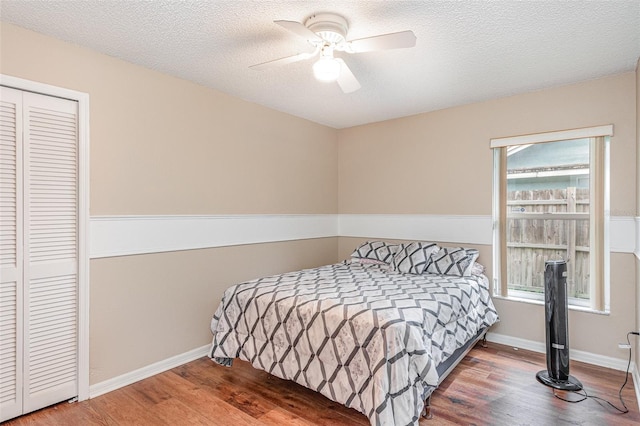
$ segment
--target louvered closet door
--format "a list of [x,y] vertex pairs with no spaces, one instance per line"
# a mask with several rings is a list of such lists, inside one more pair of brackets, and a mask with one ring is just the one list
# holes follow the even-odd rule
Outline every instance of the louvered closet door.
[[78,203],[77,102],[0,87],[0,421],[74,397],[78,394],[77,364],[78,352],[77,334],[78,300]]
[[78,203],[77,102],[25,92],[23,96],[24,110],[23,151],[24,177],[24,392],[23,408],[26,413],[75,396],[78,392],[77,368],[78,268]]
[[0,87],[0,421],[22,414],[22,363],[23,355],[22,326],[23,305],[22,292],[23,285],[22,276],[22,186],[22,143],[22,126],[17,123],[22,123],[22,92],[16,90]]
[[24,271],[25,292],[24,341],[24,411],[28,412],[78,395],[77,363],[78,351],[78,242],[78,143],[77,102],[24,92],[24,226],[25,230]]

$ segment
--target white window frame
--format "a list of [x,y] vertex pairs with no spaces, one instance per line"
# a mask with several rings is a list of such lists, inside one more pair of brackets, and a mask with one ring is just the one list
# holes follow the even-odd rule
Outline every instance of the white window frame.
[[[608,313],[610,309],[610,247],[609,238],[610,216],[609,152],[610,138],[613,134],[613,124],[600,126],[492,139],[490,147],[494,150],[493,155],[493,203],[492,207],[493,227],[493,293],[494,297],[516,300],[538,304],[542,304],[545,296],[514,290],[509,290],[502,282],[502,252],[506,246],[506,241],[502,241],[501,230],[503,207],[501,203],[502,167],[506,166],[503,152],[505,147],[577,139],[604,138],[604,145],[602,151],[602,186],[599,190],[604,192],[602,199],[604,214],[603,220],[601,256],[603,256],[601,282],[597,283],[597,278],[592,279],[590,297],[589,302],[572,297],[568,300],[570,308],[574,309]],[[599,291],[603,294],[600,300],[594,296],[594,291]],[[601,184],[592,179],[591,191],[595,191],[593,186]],[[590,160],[593,169],[594,158]],[[593,239],[591,245],[594,245]]]

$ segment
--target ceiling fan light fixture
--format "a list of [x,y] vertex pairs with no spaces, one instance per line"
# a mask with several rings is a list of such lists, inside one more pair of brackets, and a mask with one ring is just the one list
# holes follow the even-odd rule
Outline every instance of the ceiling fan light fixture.
[[332,82],[337,80],[340,74],[341,66],[340,62],[329,56],[322,56],[313,66],[313,70],[315,78],[320,81],[325,82]]
[[308,29],[316,34],[325,41],[331,44],[337,45],[345,41],[348,27],[347,21],[341,16],[329,13],[322,13],[313,15],[305,21],[305,25]]
[[316,79],[323,82],[336,82],[344,93],[352,93],[362,87],[346,62],[341,58],[333,58],[334,51],[349,53],[347,54],[414,47],[416,43],[416,35],[410,30],[378,35],[347,41],[348,22],[344,17],[331,13],[319,13],[311,16],[303,23],[295,21],[283,20],[273,21],[283,28],[304,39],[315,48],[313,53],[302,53],[250,66],[253,70],[261,70],[313,58],[320,54],[319,60],[313,64],[313,71]]

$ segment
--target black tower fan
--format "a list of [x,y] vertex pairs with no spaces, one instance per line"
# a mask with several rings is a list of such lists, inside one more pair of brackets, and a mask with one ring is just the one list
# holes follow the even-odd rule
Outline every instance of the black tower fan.
[[538,372],[536,376],[537,380],[545,385],[558,389],[570,391],[577,391],[583,389],[581,382],[569,374],[568,312],[566,280],[567,272],[567,262],[563,260],[545,261],[545,314],[546,336],[546,352],[547,370]]

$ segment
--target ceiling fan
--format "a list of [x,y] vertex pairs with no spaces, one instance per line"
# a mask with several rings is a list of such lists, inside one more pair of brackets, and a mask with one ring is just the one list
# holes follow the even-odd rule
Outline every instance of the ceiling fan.
[[349,53],[357,53],[411,47],[415,46],[416,37],[411,30],[369,37],[350,41],[346,40],[348,25],[346,20],[341,16],[330,13],[314,14],[303,23],[293,21],[279,20],[273,21],[291,32],[307,40],[315,49],[311,52],[298,54],[254,65],[249,68],[256,70],[262,70],[313,58],[319,54],[320,58],[313,66],[314,76],[321,81],[336,81],[344,93],[354,92],[360,88],[360,84],[343,59],[334,57],[334,50]]

